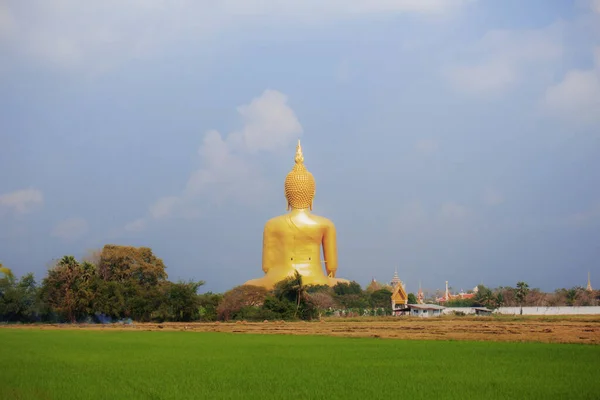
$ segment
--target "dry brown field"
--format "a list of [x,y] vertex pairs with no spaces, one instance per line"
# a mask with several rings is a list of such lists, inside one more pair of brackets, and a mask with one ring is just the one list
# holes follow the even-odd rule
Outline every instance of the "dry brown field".
[[274,321],[252,322],[178,323],[134,323],[129,325],[119,324],[44,324],[22,325],[4,325],[4,329],[85,329],[115,331],[178,331],[201,332],[219,332],[249,334],[322,335],[344,337],[372,337],[388,339],[429,340],[463,340],[520,342],[571,343],[600,344],[600,316],[514,316],[470,317],[444,316],[429,318],[407,317],[352,318],[327,318],[320,321],[308,322],[294,322]]

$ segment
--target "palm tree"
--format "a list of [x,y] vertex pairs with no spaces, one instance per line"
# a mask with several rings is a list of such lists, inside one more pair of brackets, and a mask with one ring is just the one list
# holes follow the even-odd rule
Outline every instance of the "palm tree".
[[277,284],[274,291],[275,295],[280,299],[285,298],[291,301],[295,301],[296,305],[296,310],[294,316],[295,318],[298,313],[301,301],[306,298],[307,292],[307,287],[303,283],[302,275],[297,271],[295,271],[294,275],[289,277],[282,281]]
[[66,311],[68,319],[73,323],[76,321],[77,296],[75,284],[77,277],[77,267],[79,267],[79,263],[74,256],[65,256],[59,260],[58,265],[61,271],[61,278],[64,291],[64,298],[61,306]]
[[517,287],[515,295],[520,305],[520,313],[522,316],[522,311],[523,303],[525,300],[529,291],[529,286],[526,282],[521,281],[517,283],[516,287]]

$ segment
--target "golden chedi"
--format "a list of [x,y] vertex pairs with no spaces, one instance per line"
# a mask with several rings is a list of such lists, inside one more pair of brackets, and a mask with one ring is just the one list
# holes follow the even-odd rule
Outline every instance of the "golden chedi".
[[[271,289],[278,282],[292,275],[297,271],[301,274],[305,285],[326,285],[333,286],[339,282],[349,282],[345,280],[336,278],[337,266],[337,254],[336,231],[333,222],[326,218],[311,214],[316,188],[314,177],[305,167],[300,141],[298,141],[295,159],[295,164],[291,172],[286,177],[284,187],[288,213],[271,219],[265,224],[263,235],[262,268],[265,275],[261,278],[248,281],[246,285],[262,286]],[[321,246],[325,265],[324,272],[321,259]]]

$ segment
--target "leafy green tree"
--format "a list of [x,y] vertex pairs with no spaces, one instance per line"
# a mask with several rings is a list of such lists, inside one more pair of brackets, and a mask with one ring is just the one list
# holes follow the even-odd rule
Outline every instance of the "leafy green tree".
[[11,274],[0,279],[0,320],[10,322],[34,322],[38,317],[38,308],[37,293],[38,289],[33,274],[30,273],[25,275],[18,280]]
[[407,298],[407,303],[410,304],[417,304],[418,302],[416,297],[414,293],[408,293]]
[[339,296],[350,295],[358,295],[362,294],[362,288],[357,282],[353,281],[348,283],[340,282],[336,284],[333,288],[335,294]]
[[386,289],[380,289],[376,290],[370,294],[369,299],[370,306],[374,309],[383,309],[387,311],[388,309],[391,314],[391,300],[392,292]]
[[447,307],[470,307],[479,306],[482,304],[480,304],[474,299],[470,299],[466,298],[464,299],[460,298],[456,298],[448,301],[443,304]]
[[334,293],[332,288],[330,286],[326,285],[308,285],[306,289],[307,293],[318,293],[322,292],[332,294]]
[[578,297],[578,288],[577,287],[566,290],[566,305],[569,306],[573,306]]
[[274,295],[281,300],[286,300],[294,303],[296,307],[294,318],[299,317],[302,319],[311,319],[318,315],[318,311],[313,303],[309,301],[310,299],[308,295],[308,287],[304,285],[302,275],[296,270],[295,274],[277,283],[273,291]]
[[489,308],[493,306],[495,299],[493,293],[491,289],[483,285],[477,285],[477,292],[474,298],[475,302],[477,306],[481,306]]
[[529,292],[529,285],[523,281],[519,281],[516,286],[516,289],[515,296],[518,302],[521,309],[520,313],[522,314],[522,310],[523,304]]
[[196,291],[205,283],[203,281],[195,282],[194,281],[184,282],[180,282],[176,283],[168,282],[164,284],[164,299],[161,305],[164,312],[163,316],[170,321],[178,321],[187,322],[199,319],[199,313],[200,299]]
[[341,295],[335,296],[335,300],[343,307],[341,308],[348,309],[361,310],[369,308],[369,301],[368,297],[361,293],[362,294],[353,294]]
[[273,320],[277,319],[292,320],[296,318],[296,314],[297,312],[295,303],[284,298],[282,299],[278,298],[273,295],[268,295],[266,298],[262,307],[265,311],[265,313],[260,315],[264,318],[261,319]]
[[516,291],[515,295],[518,302],[522,305],[524,302],[529,292],[529,286],[526,282],[521,281],[517,283],[516,287]]
[[95,283],[96,295],[94,301],[93,310],[97,317],[103,319],[118,319],[126,316],[126,299],[129,294],[125,285],[120,282],[112,281],[106,281],[98,277]]
[[55,310],[70,322],[75,322],[78,315],[88,311],[86,302],[87,298],[84,294],[88,292],[85,286],[86,280],[86,276],[80,265],[73,256],[63,256],[54,267],[49,270],[47,276],[42,283],[41,292],[43,300]]
[[217,309],[219,305],[223,298],[223,294],[217,294],[210,292],[198,295],[198,307],[199,319],[203,321],[216,321],[218,317]]
[[504,296],[502,292],[500,291],[496,293],[494,300],[494,308],[498,308],[503,306],[504,304]]

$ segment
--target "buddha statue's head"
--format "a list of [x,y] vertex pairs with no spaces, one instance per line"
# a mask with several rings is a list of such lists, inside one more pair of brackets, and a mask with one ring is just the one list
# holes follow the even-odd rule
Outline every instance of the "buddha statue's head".
[[293,168],[286,177],[284,188],[287,201],[287,209],[308,209],[312,210],[313,199],[314,199],[316,188],[314,177],[306,168],[304,164],[304,159],[299,139],[296,150],[295,163]]

